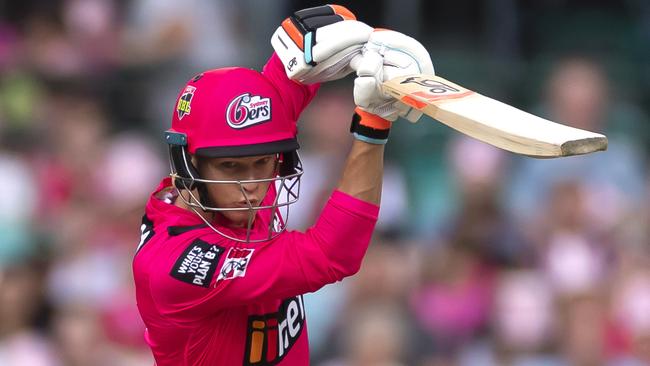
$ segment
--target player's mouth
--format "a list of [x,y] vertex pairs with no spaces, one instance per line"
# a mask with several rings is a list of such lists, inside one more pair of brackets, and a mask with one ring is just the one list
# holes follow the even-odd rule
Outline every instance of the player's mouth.
[[248,199],[250,200],[245,200],[235,203],[235,207],[238,208],[245,208],[256,207],[260,205],[261,201],[257,199]]

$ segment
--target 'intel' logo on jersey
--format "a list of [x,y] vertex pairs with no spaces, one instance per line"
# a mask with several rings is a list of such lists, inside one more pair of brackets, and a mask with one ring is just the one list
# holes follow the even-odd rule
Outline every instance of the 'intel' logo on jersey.
[[233,128],[240,129],[271,120],[271,102],[270,98],[263,98],[260,96],[252,95],[249,93],[244,93],[233,99],[229,104],[226,113],[226,120],[229,126]]
[[306,326],[306,319],[303,299],[300,295],[295,297],[284,300],[276,312],[259,315],[253,315],[248,318],[247,342],[245,352],[244,366],[271,366],[276,365],[281,362],[297,342]]

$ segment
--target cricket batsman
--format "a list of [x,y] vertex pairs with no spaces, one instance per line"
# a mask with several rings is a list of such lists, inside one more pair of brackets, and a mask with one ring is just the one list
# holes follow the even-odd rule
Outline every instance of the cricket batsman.
[[[283,21],[271,39],[275,51],[261,72],[239,67],[208,70],[192,78],[181,90],[174,108],[171,127],[164,135],[169,148],[171,174],[161,182],[148,201],[141,228],[141,238],[133,264],[138,309],[146,325],[145,339],[152,350],[157,366],[309,365],[306,317],[302,296],[357,272],[370,241],[379,211],[384,149],[392,122],[400,115],[415,123],[421,114],[389,98],[380,91],[381,81],[401,75],[433,72],[432,62],[422,44],[398,32],[374,29],[358,20],[346,7],[329,5],[298,11]],[[298,154],[297,121],[302,111],[315,96],[320,83],[341,78],[356,70],[354,97],[356,105],[350,129],[354,140],[339,182],[314,225],[305,232],[285,231],[289,206],[298,199],[302,166]]]

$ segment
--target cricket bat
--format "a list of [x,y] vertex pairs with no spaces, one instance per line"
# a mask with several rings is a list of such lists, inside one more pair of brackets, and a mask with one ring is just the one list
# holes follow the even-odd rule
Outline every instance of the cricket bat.
[[564,125],[539,117],[470,90],[437,76],[421,74],[394,78],[383,83],[383,91],[404,103],[419,110],[435,119],[460,132],[479,140],[508,151],[537,158],[552,158],[586,154],[607,149],[608,140],[604,135]]

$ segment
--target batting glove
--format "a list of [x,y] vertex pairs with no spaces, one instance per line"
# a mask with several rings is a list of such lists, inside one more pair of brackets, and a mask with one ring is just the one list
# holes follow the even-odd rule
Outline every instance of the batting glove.
[[370,36],[368,42],[363,50],[362,56],[355,58],[352,64],[357,72],[354,88],[354,99],[357,106],[365,111],[391,121],[396,120],[398,116],[404,117],[411,122],[417,122],[422,115],[421,112],[394,99],[382,92],[382,82],[401,76],[417,74],[434,74],[434,68],[429,54],[420,42],[399,32],[388,30],[375,30]]
[[325,5],[301,10],[286,18],[274,33],[271,40],[272,46],[284,65],[287,76],[291,79],[306,84],[317,83],[340,79],[354,71],[350,66],[350,62],[355,56],[359,56],[373,29],[364,23],[357,21],[353,13],[346,8],[338,5]]

